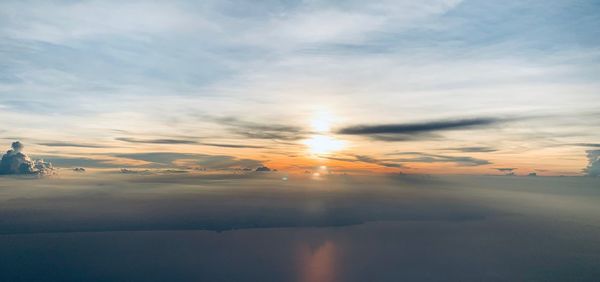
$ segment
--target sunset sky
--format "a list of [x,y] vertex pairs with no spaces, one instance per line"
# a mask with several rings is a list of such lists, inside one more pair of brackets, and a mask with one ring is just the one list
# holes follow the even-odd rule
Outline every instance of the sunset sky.
[[0,142],[2,152],[9,149],[12,142],[20,139],[31,158],[48,160],[60,168],[84,167],[88,170],[145,170],[222,171],[265,166],[291,173],[318,173],[495,174],[580,175],[600,170],[600,48],[600,6],[597,1],[517,1],[404,0],[398,1],[142,1],[1,1],[0,6]]

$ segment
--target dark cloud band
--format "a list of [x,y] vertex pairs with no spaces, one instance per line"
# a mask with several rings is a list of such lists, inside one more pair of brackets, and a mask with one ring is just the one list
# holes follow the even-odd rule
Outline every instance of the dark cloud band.
[[502,121],[502,120],[494,118],[475,118],[471,119],[465,119],[442,121],[427,122],[421,123],[397,124],[369,125],[359,125],[343,128],[338,131],[339,134],[356,135],[387,134],[418,134],[429,133],[437,131],[461,129],[479,127],[496,124]]

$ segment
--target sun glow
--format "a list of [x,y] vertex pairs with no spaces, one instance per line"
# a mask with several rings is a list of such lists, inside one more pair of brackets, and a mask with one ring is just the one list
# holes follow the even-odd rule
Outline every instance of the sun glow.
[[315,155],[328,154],[341,150],[345,147],[345,142],[328,136],[320,135],[316,135],[309,139],[304,142],[308,147],[310,153]]
[[326,155],[342,149],[345,147],[345,142],[330,136],[331,128],[335,118],[330,111],[323,109],[319,109],[314,115],[311,121],[311,126],[315,134],[303,142],[307,147],[311,155]]
[[311,122],[311,126],[314,131],[320,133],[325,133],[330,132],[331,128],[331,124],[333,123],[334,119],[332,114],[328,111],[324,110],[321,110],[316,113]]

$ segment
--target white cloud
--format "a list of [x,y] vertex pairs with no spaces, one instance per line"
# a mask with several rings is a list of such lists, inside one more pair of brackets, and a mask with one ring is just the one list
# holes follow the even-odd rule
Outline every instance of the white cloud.
[[589,176],[596,177],[600,177],[600,150],[591,150],[587,151],[588,162],[588,164],[587,168],[583,171]]
[[0,15],[4,17],[2,33],[13,38],[41,41],[55,43],[61,43],[69,40],[86,39],[109,35],[129,35],[144,34],[161,32],[189,30],[209,27],[208,23],[187,13],[175,5],[169,5],[164,2],[133,2],[111,1],[60,2],[44,2],[32,4],[25,2],[2,3],[2,11]]

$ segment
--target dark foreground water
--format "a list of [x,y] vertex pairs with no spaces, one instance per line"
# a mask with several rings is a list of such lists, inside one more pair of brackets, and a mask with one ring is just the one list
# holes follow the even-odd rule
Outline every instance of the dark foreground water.
[[332,177],[320,180],[300,179],[283,182],[276,177],[209,179],[195,177],[133,176],[99,181],[95,178],[35,180],[0,179],[0,281],[598,281],[600,271],[600,181],[586,178],[417,177],[392,177],[362,178]]

